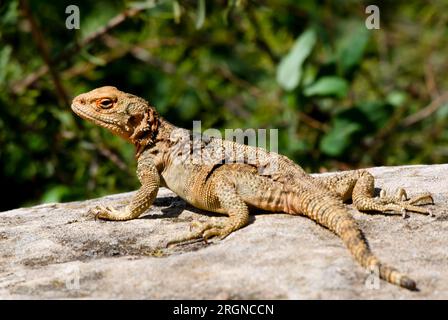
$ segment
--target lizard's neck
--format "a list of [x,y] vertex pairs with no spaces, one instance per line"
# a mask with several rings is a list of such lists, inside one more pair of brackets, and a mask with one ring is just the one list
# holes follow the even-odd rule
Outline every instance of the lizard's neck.
[[160,116],[159,121],[159,127],[157,133],[155,137],[155,142],[156,144],[160,142],[168,142],[173,131],[177,129],[177,127],[166,120]]
[[136,158],[138,159],[143,152],[148,149],[159,146],[169,143],[170,137],[172,132],[178,128],[172,124],[161,117],[157,119],[158,122],[157,129],[155,133],[154,132],[150,142],[146,144],[136,144]]

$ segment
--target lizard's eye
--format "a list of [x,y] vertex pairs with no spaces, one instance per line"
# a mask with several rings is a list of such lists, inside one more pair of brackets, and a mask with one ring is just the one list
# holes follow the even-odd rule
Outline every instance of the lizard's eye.
[[113,101],[111,99],[107,98],[102,98],[104,99],[101,99],[97,102],[100,107],[104,109],[108,109],[112,107],[113,105]]

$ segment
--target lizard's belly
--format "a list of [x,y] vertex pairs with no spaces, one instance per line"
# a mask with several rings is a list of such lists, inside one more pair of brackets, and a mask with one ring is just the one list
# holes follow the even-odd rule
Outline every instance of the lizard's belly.
[[185,200],[186,200],[187,194],[186,185],[185,181],[187,181],[189,175],[184,171],[186,170],[182,170],[175,168],[171,168],[170,170],[166,170],[162,172],[162,176],[166,186],[168,188]]
[[188,203],[198,208],[219,213],[223,212],[220,207],[220,204],[218,199],[212,191],[208,183],[205,182],[209,172],[205,170],[198,169],[198,167],[173,166],[162,172],[162,176],[167,188],[171,190]]

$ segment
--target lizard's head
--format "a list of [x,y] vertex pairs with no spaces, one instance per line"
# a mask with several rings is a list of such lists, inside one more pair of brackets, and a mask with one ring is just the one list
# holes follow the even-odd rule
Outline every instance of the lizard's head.
[[124,138],[137,146],[137,156],[143,151],[146,146],[153,143],[159,126],[159,118],[157,112],[143,99],[137,96],[123,92],[114,87],[108,86],[98,88],[86,93],[81,94],[74,98],[71,107],[74,112],[79,116],[95,124],[106,128],[115,134]]

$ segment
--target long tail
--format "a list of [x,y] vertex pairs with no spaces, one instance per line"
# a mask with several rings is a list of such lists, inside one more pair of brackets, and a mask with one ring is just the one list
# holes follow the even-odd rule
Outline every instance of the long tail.
[[291,199],[291,209],[298,210],[303,214],[337,234],[343,241],[357,262],[366,269],[379,271],[380,278],[393,284],[412,290],[417,290],[415,281],[391,267],[385,265],[376,258],[370,250],[363,234],[356,222],[341,202],[327,195],[320,195],[314,192],[308,192],[304,191]]

